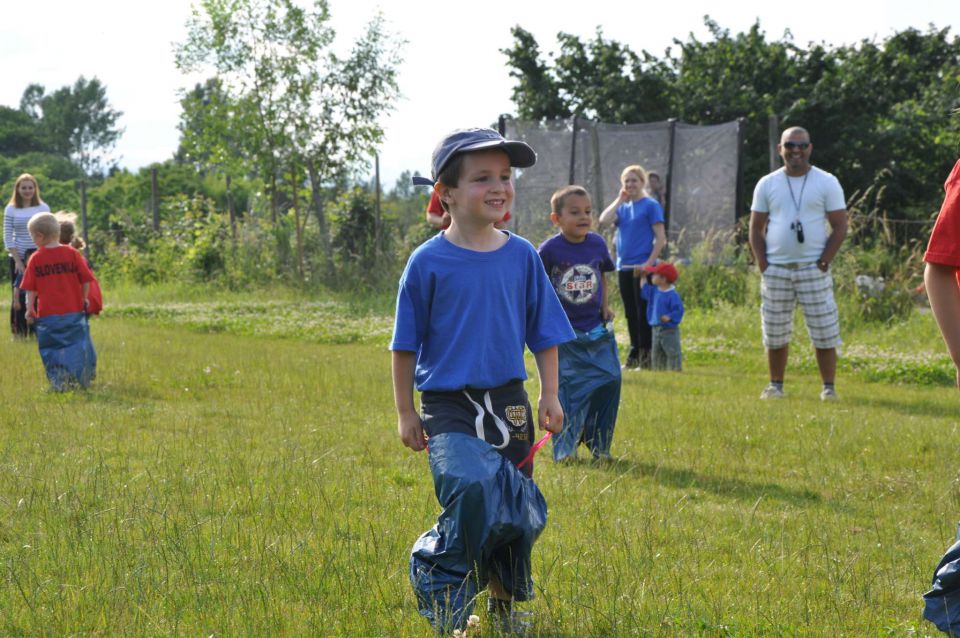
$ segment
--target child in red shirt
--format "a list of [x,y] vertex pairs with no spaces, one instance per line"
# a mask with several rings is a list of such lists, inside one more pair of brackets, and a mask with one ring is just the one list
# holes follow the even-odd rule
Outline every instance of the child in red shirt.
[[60,244],[60,224],[52,213],[42,212],[33,216],[28,223],[28,230],[38,249],[31,257],[25,269],[21,287],[27,294],[27,322],[35,323],[38,344],[48,377],[56,390],[62,390],[77,385],[85,388],[95,375],[96,357],[89,334],[85,311],[88,303],[90,283],[94,278],[82,255],[72,247]]
[[949,352],[957,369],[957,385],[960,390],[960,160],[958,160],[945,183],[946,196],[932,232],[924,259],[926,263],[925,276],[925,285],[930,304]]

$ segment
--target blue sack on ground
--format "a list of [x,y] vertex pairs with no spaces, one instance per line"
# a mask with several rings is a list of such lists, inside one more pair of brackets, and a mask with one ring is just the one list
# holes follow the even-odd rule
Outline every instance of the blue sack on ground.
[[35,327],[40,354],[49,380],[55,390],[65,390],[75,387],[88,387],[95,376],[96,368],[96,354],[90,337],[88,320],[83,312],[58,315],[52,315],[36,319]]
[[960,528],[958,528],[958,539],[947,551],[936,568],[932,583],[932,589],[923,595],[925,606],[923,614],[925,618],[935,624],[939,630],[951,636],[960,635]]
[[434,527],[422,535],[413,546],[410,561],[410,578],[417,600],[419,612],[439,631],[463,629],[472,610],[477,596],[486,586],[491,575],[495,575],[516,601],[530,600],[534,594],[531,572],[531,555],[533,544],[546,526],[547,508],[545,500],[535,483],[486,442],[470,435],[454,432],[432,436],[429,441],[429,454],[436,495],[443,509]]
[[605,330],[587,333],[576,330],[576,340],[559,345],[559,397],[564,413],[564,424],[562,432],[552,437],[554,461],[576,455],[577,447],[581,441],[587,444],[595,458],[609,457],[619,405],[621,386],[621,370],[615,337],[613,331]]

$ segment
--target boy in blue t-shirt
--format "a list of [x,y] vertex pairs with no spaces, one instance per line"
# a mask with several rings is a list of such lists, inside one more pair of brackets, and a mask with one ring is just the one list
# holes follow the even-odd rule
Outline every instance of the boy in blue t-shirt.
[[647,319],[652,328],[652,363],[655,370],[681,370],[682,360],[679,324],[682,320],[684,309],[682,299],[673,284],[679,276],[675,266],[666,262],[661,262],[656,265],[644,268],[645,271],[652,273],[652,283],[645,284],[641,290],[641,294],[647,302]]
[[[512,630],[520,624],[511,602],[529,600],[533,595],[530,561],[532,546],[546,524],[546,504],[532,477],[532,462],[517,469],[530,453],[534,429],[525,388],[524,345],[534,353],[540,378],[539,427],[558,433],[564,423],[557,382],[557,345],[575,337],[533,246],[524,239],[494,227],[513,202],[512,168],[533,166],[537,154],[524,142],[508,141],[491,129],[464,129],[451,132],[434,149],[431,180],[413,178],[416,184],[432,184],[452,221],[451,226],[417,248],[410,257],[400,281],[391,351],[399,434],[404,445],[417,452],[428,447],[436,494],[443,509],[435,526],[416,541],[411,554],[410,575],[420,613],[439,631],[465,628],[479,589],[490,590],[489,610],[504,629]],[[414,409],[413,382],[421,393],[421,414]]]
[[554,461],[576,458],[578,445],[583,441],[596,459],[608,459],[619,405],[621,374],[615,337],[606,324],[613,316],[608,304],[608,283],[606,274],[615,268],[604,239],[591,231],[593,221],[591,198],[582,186],[568,186],[555,192],[551,198],[551,219],[561,232],[540,244],[539,253],[568,318],[576,332],[576,340],[559,345],[560,386],[559,395],[565,417],[563,431],[552,439]]

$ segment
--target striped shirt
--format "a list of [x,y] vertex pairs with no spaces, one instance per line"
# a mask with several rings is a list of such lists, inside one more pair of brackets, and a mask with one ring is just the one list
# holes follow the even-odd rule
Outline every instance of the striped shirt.
[[31,217],[40,212],[51,212],[49,207],[45,202],[40,205],[26,208],[18,208],[12,205],[6,205],[3,222],[4,244],[6,249],[15,248],[22,259],[27,250],[33,250],[37,248],[28,231],[27,224]]

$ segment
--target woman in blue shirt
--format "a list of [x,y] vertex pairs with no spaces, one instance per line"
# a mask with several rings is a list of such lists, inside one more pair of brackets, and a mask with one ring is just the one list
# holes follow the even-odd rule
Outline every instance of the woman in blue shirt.
[[617,227],[616,244],[616,263],[619,285],[630,336],[631,347],[624,367],[630,369],[650,367],[650,351],[652,343],[652,330],[646,319],[646,303],[638,293],[646,267],[654,265],[666,244],[666,238],[663,208],[656,200],[646,196],[644,190],[647,181],[645,169],[638,165],[629,165],[621,173],[621,189],[619,195],[600,215],[599,222],[601,226],[613,224]]

